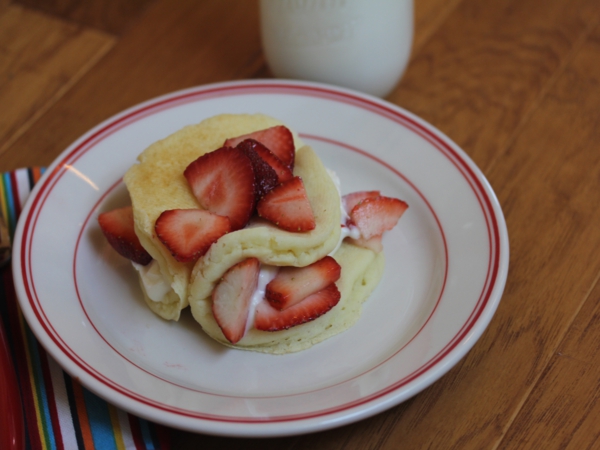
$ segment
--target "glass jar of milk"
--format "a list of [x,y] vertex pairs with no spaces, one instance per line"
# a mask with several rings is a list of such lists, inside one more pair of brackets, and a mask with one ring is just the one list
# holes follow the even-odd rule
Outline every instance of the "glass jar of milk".
[[261,29],[264,53],[274,76],[310,80],[334,84],[359,90],[382,98],[391,92],[404,72],[410,56],[413,34],[413,0],[261,0]]

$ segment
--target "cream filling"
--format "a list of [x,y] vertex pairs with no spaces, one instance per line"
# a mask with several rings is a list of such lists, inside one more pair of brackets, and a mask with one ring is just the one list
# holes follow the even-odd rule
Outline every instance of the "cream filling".
[[350,237],[354,239],[358,239],[361,237],[360,230],[356,227],[352,225],[347,227],[347,223],[349,219],[349,215],[345,207],[344,201],[342,200],[341,187],[341,183],[339,178],[335,172],[329,169],[326,169],[330,177],[334,183],[339,194],[340,202],[341,216],[340,214],[341,230],[340,237],[336,246],[333,251],[329,253],[329,256],[333,256],[337,252],[341,245],[343,241],[346,237]]
[[132,265],[137,271],[141,279],[144,291],[149,299],[155,302],[162,302],[163,300],[172,289],[172,287],[168,282],[161,272],[159,265],[156,260],[153,260],[145,266],[132,261]]
[[340,204],[341,216],[340,220],[342,225],[343,225],[347,222],[349,218],[349,214],[346,210],[344,203],[342,199],[341,188],[341,182],[335,171],[328,169],[326,169],[327,172],[334,184],[338,193],[340,200]]
[[269,282],[274,279],[277,274],[279,269],[277,266],[265,265],[261,264],[259,274],[257,288],[256,288],[252,297],[249,309],[249,313],[246,324],[246,333],[253,325],[256,308],[261,301],[265,298],[266,287]]

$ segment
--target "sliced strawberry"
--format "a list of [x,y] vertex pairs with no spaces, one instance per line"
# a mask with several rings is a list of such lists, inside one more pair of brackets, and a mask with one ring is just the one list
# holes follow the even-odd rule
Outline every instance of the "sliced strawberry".
[[358,191],[351,193],[347,194],[342,197],[343,206],[349,214],[355,206],[361,202],[366,199],[380,196],[380,191]]
[[276,187],[262,198],[257,205],[257,211],[259,216],[275,224],[280,228],[288,231],[299,232],[308,231],[314,229],[316,225],[313,212],[302,181],[301,177],[295,177]]
[[152,258],[141,244],[134,230],[134,223],[132,206],[126,206],[99,215],[98,220],[100,227],[110,245],[122,256],[135,262],[142,265],[146,265],[151,262]]
[[263,145],[256,141],[251,139],[247,139],[238,144],[236,148],[240,149],[250,160],[253,167],[255,178],[255,195],[257,201],[279,184],[279,177],[275,170],[261,157],[257,151],[258,148],[261,148],[268,152],[268,151]]
[[212,298],[212,310],[216,321],[225,336],[232,344],[236,343],[244,336],[252,297],[257,286],[260,267],[259,259],[253,258],[249,258],[235,265],[228,270],[221,279],[219,283],[213,291]]
[[330,256],[327,256],[312,264],[305,267],[284,267],[279,270],[275,278],[267,284],[265,292],[265,297],[273,307],[279,310],[284,310],[298,303],[307,297],[323,289],[340,278],[341,268],[335,259]]
[[293,178],[293,173],[291,169],[285,164],[272,152],[266,147],[261,144],[255,147],[255,150],[262,159],[273,168],[276,173],[278,177],[279,183],[287,181]]
[[190,185],[193,193],[203,208],[219,215],[228,217],[231,223],[231,230],[234,231],[244,227],[252,214],[256,201],[255,194],[255,179],[253,167],[249,158],[239,149],[223,147],[212,152],[205,154],[193,162],[185,169],[184,174]]
[[166,246],[177,261],[184,262],[194,261],[207,252],[210,246],[231,229],[230,222],[227,217],[218,215],[202,209],[177,209],[164,211],[158,218],[155,224],[155,231],[160,241]]
[[261,143],[277,156],[288,167],[293,168],[295,153],[295,149],[292,132],[284,126],[280,125],[232,138],[226,140],[224,146],[234,147],[246,139],[253,139]]
[[349,242],[357,246],[369,249],[377,253],[381,252],[383,249],[382,239],[382,235],[377,235],[367,239],[361,237],[357,239],[349,238]]
[[360,231],[362,238],[369,239],[375,236],[381,235],[386,231],[390,230],[395,226],[402,215],[408,207],[405,202],[394,198],[379,196],[380,197],[367,198],[355,206],[350,213],[350,222],[356,226]]
[[264,331],[277,331],[290,328],[297,325],[311,321],[331,310],[339,301],[340,297],[340,293],[336,285],[333,283],[325,288],[307,297],[300,302],[282,311],[276,309],[271,306],[268,301],[263,301],[257,306],[254,325],[256,329]]

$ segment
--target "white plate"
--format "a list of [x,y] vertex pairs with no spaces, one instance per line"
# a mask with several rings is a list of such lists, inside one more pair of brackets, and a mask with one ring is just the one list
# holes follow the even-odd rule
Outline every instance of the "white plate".
[[[25,316],[39,340],[64,369],[95,393],[123,409],[156,422],[197,432],[237,436],[273,436],[295,434],[332,428],[371,416],[411,397],[441,377],[473,346],[491,319],[500,300],[508,271],[508,239],[503,215],[493,191],[474,163],[447,137],[417,117],[389,103],[348,90],[318,84],[271,80],[227,83],[198,87],[160,97],[125,111],[94,128],[62,153],[36,186],[22,214],[16,236],[13,263],[17,292]],[[225,112],[234,113],[263,112],[283,120],[314,147],[326,165],[340,175],[343,193],[368,189],[404,199],[411,205],[397,227],[383,238],[387,262],[382,282],[365,304],[359,322],[349,330],[300,353],[278,356],[228,349],[206,337],[187,312],[179,323],[165,322],[145,308],[133,269],[106,244],[96,223],[97,213],[129,202],[121,177],[147,145],[189,124]]]

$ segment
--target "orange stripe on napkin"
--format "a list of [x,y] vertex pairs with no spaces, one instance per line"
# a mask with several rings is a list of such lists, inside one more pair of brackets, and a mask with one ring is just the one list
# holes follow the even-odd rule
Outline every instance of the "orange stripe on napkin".
[[73,379],[72,386],[76,404],[77,406],[77,413],[79,421],[83,443],[84,443],[85,450],[94,450],[94,443],[88,416],[82,386],[77,381]]

